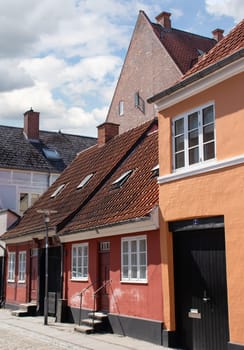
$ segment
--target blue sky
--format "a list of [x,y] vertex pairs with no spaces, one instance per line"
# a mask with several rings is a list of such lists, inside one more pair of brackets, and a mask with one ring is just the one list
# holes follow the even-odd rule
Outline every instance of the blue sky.
[[212,37],[212,30],[219,28],[224,29],[226,35],[244,16],[244,0],[238,0],[88,0],[20,0],[0,0],[0,11],[1,15],[0,28],[0,72],[1,76],[0,87],[0,124],[23,127],[23,113],[32,107],[36,111],[40,111],[41,129],[60,131],[83,135],[96,136],[96,126],[105,121],[108,109],[123,61],[126,53],[139,11],[144,10],[152,22],[161,11],[167,11],[172,13],[171,19],[173,27],[206,36]]

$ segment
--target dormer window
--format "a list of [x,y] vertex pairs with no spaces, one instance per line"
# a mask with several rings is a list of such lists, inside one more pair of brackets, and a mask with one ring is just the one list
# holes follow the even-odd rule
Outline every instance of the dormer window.
[[133,170],[129,170],[124,173],[112,183],[112,188],[119,188],[127,181],[131,174],[132,174]]
[[84,187],[89,181],[93,176],[94,174],[92,173],[88,175],[79,183],[79,186],[78,184],[77,189],[80,189]]
[[158,164],[154,167],[153,167],[151,171],[152,171],[153,178],[154,177],[158,177],[159,175],[159,164]]
[[135,103],[135,107],[141,110],[141,112],[145,113],[145,103],[141,96],[140,97],[139,92],[136,92],[134,97]]
[[120,100],[122,101],[119,101],[119,116],[123,116],[124,114],[124,101]]
[[60,194],[63,189],[64,189],[65,185],[66,184],[63,184],[61,185],[52,193],[51,198],[55,198],[58,194]]
[[53,149],[45,148],[43,148],[43,152],[46,158],[50,160],[60,160],[61,158],[61,157],[57,150]]

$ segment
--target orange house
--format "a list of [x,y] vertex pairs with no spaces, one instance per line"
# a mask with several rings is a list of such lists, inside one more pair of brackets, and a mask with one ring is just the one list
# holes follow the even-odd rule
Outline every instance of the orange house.
[[155,103],[159,114],[159,138],[161,241],[163,294],[165,335],[168,335],[168,346],[192,350],[237,350],[244,349],[244,240],[244,140],[243,136],[244,126],[243,93],[244,76],[243,72],[244,62],[244,19],[196,64],[178,83],[154,96],[148,100]]

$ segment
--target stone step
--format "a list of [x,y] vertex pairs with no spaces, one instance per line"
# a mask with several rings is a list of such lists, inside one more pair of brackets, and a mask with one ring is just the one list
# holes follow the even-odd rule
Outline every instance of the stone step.
[[21,309],[17,310],[13,310],[11,313],[11,315],[18,317],[24,317],[29,315],[27,311],[23,310],[19,310]]
[[94,331],[93,327],[88,326],[84,325],[78,325],[73,329],[77,332],[79,332],[85,334],[89,334],[94,333]]
[[92,318],[99,320],[103,320],[109,317],[108,316],[108,315],[102,312],[94,312],[96,313],[91,312],[89,314],[88,312],[88,317],[94,319]]

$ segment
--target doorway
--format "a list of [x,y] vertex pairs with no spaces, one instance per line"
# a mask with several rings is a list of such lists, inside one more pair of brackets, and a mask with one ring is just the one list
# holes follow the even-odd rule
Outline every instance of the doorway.
[[226,350],[229,338],[226,273],[225,248],[225,242],[224,229],[210,229],[206,230],[193,230],[173,233],[174,259],[175,297],[176,321],[176,330],[178,341],[178,345],[185,350]]
[[110,242],[106,241],[107,242],[100,242],[99,247],[99,287],[103,286],[105,287],[100,290],[98,306],[99,310],[105,312],[109,312],[109,292],[110,286],[109,282],[110,278]]

